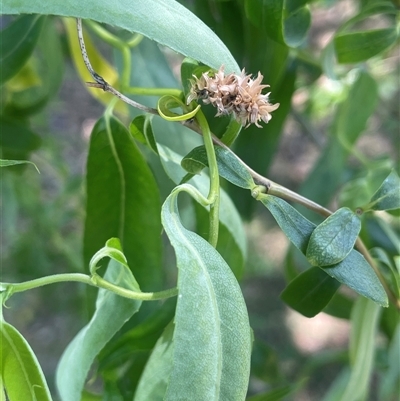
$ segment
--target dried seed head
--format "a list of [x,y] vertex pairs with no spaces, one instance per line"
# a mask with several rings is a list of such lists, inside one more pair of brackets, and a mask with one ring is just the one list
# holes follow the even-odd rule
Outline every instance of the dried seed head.
[[218,109],[216,116],[233,114],[238,122],[247,127],[254,123],[257,127],[261,128],[260,121],[267,123],[272,117],[270,113],[278,108],[280,104],[273,104],[269,103],[269,93],[262,95],[262,90],[270,85],[261,85],[263,75],[259,72],[257,78],[253,79],[242,70],[241,74],[237,75],[232,73],[225,76],[224,69],[222,65],[218,71],[210,76],[210,72],[203,73],[199,78],[194,76],[194,80],[191,80],[191,89],[187,99],[187,104],[194,100],[201,100],[206,104],[211,104]]

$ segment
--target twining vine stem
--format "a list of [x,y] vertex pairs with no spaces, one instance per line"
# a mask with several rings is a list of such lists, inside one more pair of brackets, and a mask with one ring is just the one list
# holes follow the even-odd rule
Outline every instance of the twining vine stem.
[[64,274],[57,274],[20,283],[1,283],[1,287],[6,295],[5,300],[14,293],[21,292],[51,284],[63,282],[79,282],[100,288],[106,289],[126,298],[145,301],[161,300],[178,295],[178,289],[174,288],[157,292],[137,292],[120,287],[108,281],[96,274],[91,276],[79,273],[66,273]]
[[[248,166],[227,146],[219,139],[209,132],[208,124],[204,124],[204,115],[198,113],[196,117],[197,121],[189,120],[180,122],[185,126],[190,129],[203,136],[209,160],[210,161],[212,142],[224,148],[233,154],[239,161],[249,172],[253,178],[256,184],[264,186],[269,194],[300,204],[313,211],[325,217],[330,216],[333,212],[311,200],[304,197],[280,185],[257,173]],[[93,69],[87,54],[82,32],[82,24],[81,19],[77,19],[78,36],[82,54],[86,66],[95,82],[87,83],[87,86],[102,89],[113,94],[123,101],[131,106],[152,114],[159,115],[158,110],[140,104],[125,96],[110,85],[99,75]],[[362,240],[359,237],[356,242],[356,247],[365,258],[374,270],[393,304],[400,310],[400,302],[388,286],[377,265]],[[211,176],[211,183],[209,197],[219,196],[216,187],[218,180],[213,176],[215,169],[210,168]],[[217,202],[211,207],[210,214],[218,213],[217,208],[219,203]],[[138,92],[136,93],[149,94],[147,91],[141,93],[139,88],[135,88]],[[210,238],[210,242],[216,242],[215,238]],[[213,219],[211,219],[209,224],[213,224]],[[208,138],[212,138],[211,145]],[[203,127],[207,127],[205,133]],[[132,90],[128,92],[135,93]],[[211,164],[215,163],[211,160]]]

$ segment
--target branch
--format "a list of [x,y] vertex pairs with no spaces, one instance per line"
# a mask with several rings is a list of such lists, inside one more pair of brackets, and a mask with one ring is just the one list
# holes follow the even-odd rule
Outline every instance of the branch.
[[[285,187],[278,184],[256,172],[247,165],[226,145],[217,137],[212,134],[212,141],[232,153],[238,160],[250,173],[256,184],[266,187],[268,194],[297,203],[324,217],[329,217],[333,212],[313,201]],[[140,104],[125,96],[110,85],[98,74],[93,70],[86,51],[82,33],[82,24],[81,19],[77,18],[77,25],[79,41],[84,61],[91,75],[96,82],[94,83],[86,83],[87,86],[102,89],[113,94],[123,101],[131,106],[152,114],[160,116],[158,110]],[[377,275],[389,298],[398,310],[400,310],[400,300],[398,300],[387,284],[379,269],[362,240],[359,237],[356,242],[356,247],[369,263]],[[184,121],[180,121],[181,124],[202,136],[204,136],[201,128],[194,119]]]

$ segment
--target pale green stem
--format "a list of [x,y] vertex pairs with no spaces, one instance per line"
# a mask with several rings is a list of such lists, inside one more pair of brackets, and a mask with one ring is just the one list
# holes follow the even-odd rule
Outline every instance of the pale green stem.
[[209,238],[209,242],[212,246],[216,247],[218,241],[219,221],[220,190],[218,167],[214,149],[212,135],[209,128],[207,120],[200,109],[196,115],[196,118],[202,132],[208,160],[210,179],[210,190],[207,198],[210,203],[210,219]]
[[155,96],[160,96],[169,95],[178,97],[178,98],[182,96],[182,92],[180,89],[170,88],[155,88],[135,87],[128,87],[123,89],[127,93],[136,95]]
[[143,35],[136,33],[134,34],[133,34],[132,38],[125,43],[131,48],[137,46],[143,39]]
[[108,104],[106,109],[104,113],[104,117],[108,120],[112,117],[114,108],[118,101],[118,98],[116,97],[114,98],[112,98],[109,104]]
[[130,86],[130,79],[132,63],[131,62],[131,57],[130,48],[126,45],[125,44],[121,50],[123,62],[123,68],[121,76],[121,92],[125,92],[128,87]]
[[123,60],[123,68],[120,82],[122,91],[127,87],[129,87],[130,80],[131,66],[131,60],[130,49],[129,45],[116,36],[111,33],[96,22],[88,20],[86,22],[92,31],[107,43],[121,51]]
[[0,287],[5,288],[5,294],[9,293],[13,294],[18,292],[22,292],[43,286],[63,282],[80,282],[89,285],[108,290],[116,294],[126,298],[147,301],[164,299],[178,295],[178,289],[174,288],[157,292],[139,292],[133,291],[123,288],[111,283],[97,275],[91,276],[79,273],[67,273],[65,274],[61,274],[53,275],[20,283],[0,283]]
[[126,43],[121,40],[120,38],[115,35],[114,35],[104,28],[99,24],[98,23],[91,20],[85,20],[85,22],[94,33],[104,41],[112,46],[122,50],[122,48],[126,46]]
[[94,285],[91,280],[90,276],[84,274],[78,273],[67,273],[63,274],[58,274],[44,277],[20,283],[0,283],[1,287],[6,286],[6,292],[10,290],[13,293],[22,292],[43,286],[56,283],[65,282],[79,282],[84,283],[90,285]]
[[137,292],[123,288],[109,282],[98,275],[94,275],[91,280],[99,287],[113,292],[116,294],[126,298],[139,300],[146,301],[160,300],[172,297],[178,295],[178,289],[174,288],[162,291],[156,292]]

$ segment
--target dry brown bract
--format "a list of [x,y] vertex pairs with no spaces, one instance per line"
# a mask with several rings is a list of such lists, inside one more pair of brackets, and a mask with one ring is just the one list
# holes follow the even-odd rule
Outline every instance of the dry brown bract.
[[193,100],[201,99],[206,104],[211,104],[219,109],[216,116],[219,116],[233,113],[237,121],[247,127],[253,123],[258,127],[261,128],[258,122],[261,120],[267,123],[272,117],[270,113],[279,107],[279,103],[275,104],[268,103],[269,93],[265,94],[261,93],[264,88],[269,87],[269,85],[261,85],[263,75],[259,72],[256,79],[252,79],[251,75],[247,75],[243,69],[240,76],[232,73],[225,76],[224,69],[222,65],[216,74],[209,76],[210,72],[203,73],[200,78],[194,77],[196,79],[191,81],[192,85],[191,90],[187,99],[187,105]]

